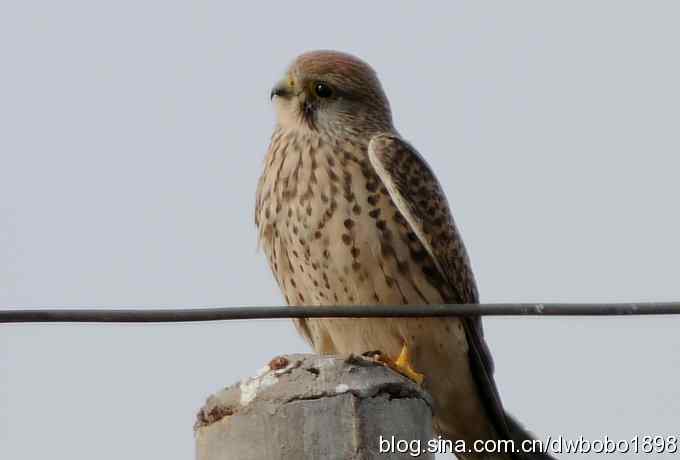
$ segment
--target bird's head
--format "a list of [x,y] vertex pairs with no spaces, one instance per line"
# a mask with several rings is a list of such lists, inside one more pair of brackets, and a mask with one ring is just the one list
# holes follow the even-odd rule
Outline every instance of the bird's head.
[[271,98],[275,105],[279,125],[285,128],[298,129],[306,129],[333,134],[366,134],[392,130],[392,123],[390,107],[379,80],[371,67],[354,56],[334,51],[312,51],[301,55],[295,59],[288,69],[283,79],[277,83],[271,91]]

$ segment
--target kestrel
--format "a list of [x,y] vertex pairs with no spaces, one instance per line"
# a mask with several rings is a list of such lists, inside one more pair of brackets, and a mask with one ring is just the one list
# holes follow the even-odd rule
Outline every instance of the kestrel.
[[[422,156],[394,129],[389,103],[375,72],[357,57],[334,51],[312,51],[297,57],[271,94],[278,118],[257,190],[255,217],[260,242],[288,305],[385,305],[478,303],[478,293],[466,250],[439,182]],[[493,378],[493,362],[483,336],[481,318],[352,318],[295,320],[297,329],[319,354],[360,354],[377,349],[407,376],[422,383],[434,399],[434,430],[450,440],[465,440],[469,447],[475,440],[530,439],[529,435],[504,411]],[[460,458],[481,459],[551,458],[542,454],[518,455],[471,454]]]

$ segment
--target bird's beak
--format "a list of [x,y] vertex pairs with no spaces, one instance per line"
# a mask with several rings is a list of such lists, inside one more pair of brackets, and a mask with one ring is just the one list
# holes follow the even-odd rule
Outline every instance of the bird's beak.
[[281,81],[275,85],[272,89],[270,93],[270,100],[273,100],[274,96],[279,97],[287,98],[292,97],[293,93],[291,85],[288,81]]
[[270,93],[270,100],[273,100],[274,96],[279,97],[286,99],[290,99],[293,97],[299,95],[296,92],[296,84],[294,78],[288,73],[284,78],[277,83],[272,89]]

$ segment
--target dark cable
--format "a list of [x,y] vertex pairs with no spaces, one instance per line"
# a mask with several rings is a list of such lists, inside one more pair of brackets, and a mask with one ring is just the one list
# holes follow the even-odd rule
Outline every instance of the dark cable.
[[294,318],[385,317],[419,317],[478,316],[615,316],[638,315],[663,315],[680,314],[680,302],[646,302],[642,303],[584,303],[580,304],[560,303],[472,304],[389,306],[333,306],[277,307],[268,306],[256,307],[207,307],[167,309],[145,308],[123,309],[103,309],[94,308],[74,309],[70,308],[26,309],[15,307],[8,307],[0,311],[0,323],[49,323],[54,322],[137,323],[187,322],[257,319]]

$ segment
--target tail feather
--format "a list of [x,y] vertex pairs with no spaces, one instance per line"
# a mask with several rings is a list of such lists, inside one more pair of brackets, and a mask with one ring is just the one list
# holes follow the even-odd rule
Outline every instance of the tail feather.
[[[528,452],[517,453],[514,457],[518,460],[555,460],[555,458],[546,452],[539,452],[539,443],[524,442],[536,440],[536,438],[528,431],[515,419],[510,415],[506,413],[506,421],[510,434],[511,438],[514,442],[517,449],[526,450],[532,450]],[[526,449],[522,449],[524,445]],[[543,448],[547,448],[547,446],[543,446]]]

